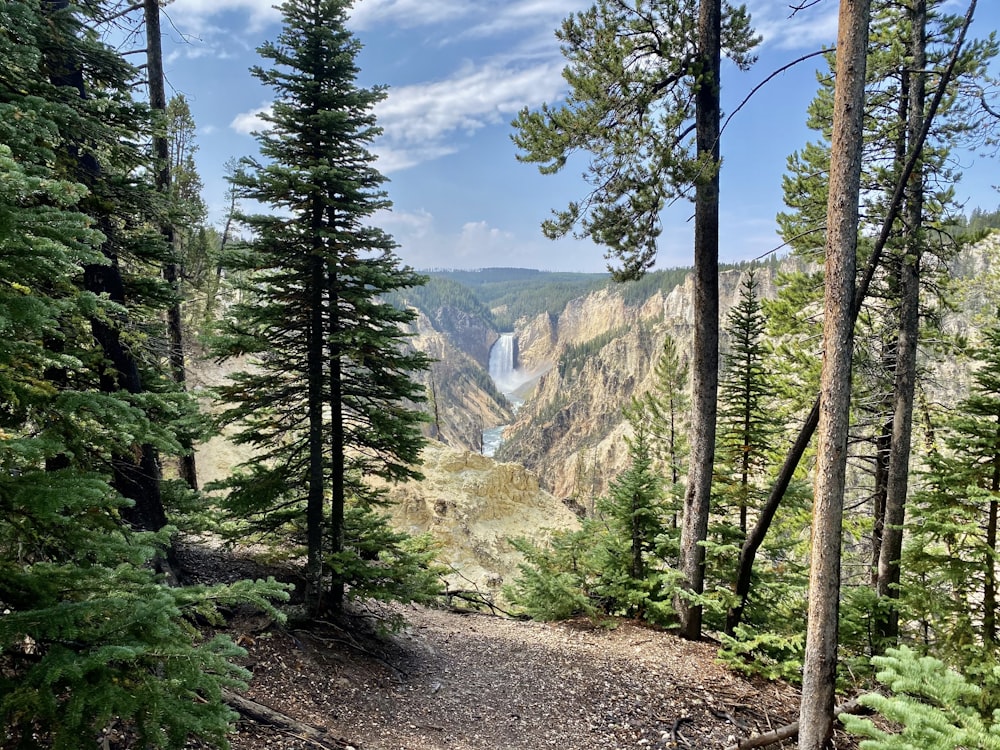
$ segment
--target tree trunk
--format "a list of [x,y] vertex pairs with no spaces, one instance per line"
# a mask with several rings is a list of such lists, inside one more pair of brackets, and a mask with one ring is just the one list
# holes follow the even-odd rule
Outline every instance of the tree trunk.
[[643,549],[643,535],[639,517],[640,499],[638,491],[633,491],[630,498],[631,506],[630,510],[631,532],[631,575],[634,581],[641,581],[644,577],[644,567],[642,555]]
[[[731,608],[727,616],[726,630],[729,635],[740,621],[749,597],[755,556],[764,540],[777,511],[819,421],[819,399],[817,398],[787,455],[754,527],[745,541],[741,550],[735,593],[739,603]],[[856,321],[900,209],[907,181],[915,168],[935,115],[948,89],[962,50],[967,32],[973,18],[977,0],[971,0],[947,65],[940,78],[918,139],[911,145],[911,150],[890,200],[880,233],[876,240],[864,274],[855,290],[852,318]]]
[[[873,523],[871,553],[871,583],[873,587],[877,586],[879,565],[885,525],[885,513],[888,488],[889,459],[892,445],[892,420],[882,425],[880,433],[875,439],[875,455],[873,509]],[[894,363],[885,362],[886,356],[883,360],[883,366],[894,366]]]
[[[894,389],[893,433],[890,453],[883,535],[879,559],[876,593],[881,598],[887,598],[894,605],[887,610],[880,610],[879,633],[883,642],[894,642],[898,636],[898,613],[893,601],[899,598],[900,566],[912,436],[912,423],[915,395],[917,346],[919,326],[919,295],[924,191],[922,165],[919,161],[908,182],[904,220],[904,243],[900,271],[900,315]],[[907,96],[908,108],[906,130],[908,144],[915,142],[923,128],[925,107],[926,27],[926,0],[914,0],[909,10],[912,34]]]
[[[153,445],[145,444],[137,447],[135,453],[112,456],[113,485],[117,491],[134,502],[133,507],[121,509],[121,517],[133,527],[142,530],[158,530],[166,526],[166,515],[162,504],[159,461]],[[136,359],[121,340],[119,331],[98,318],[91,320],[93,336],[112,366],[112,372],[101,376],[100,389],[110,393],[121,390],[134,394],[144,391]],[[101,248],[109,262],[105,265],[90,265],[84,268],[84,286],[88,291],[125,306],[125,290],[117,255],[107,245]],[[49,77],[54,85],[70,87],[77,91],[81,99],[88,99],[82,69],[79,62],[70,58],[64,47],[56,45],[49,49],[44,61],[49,70]],[[89,186],[102,179],[102,167],[92,153],[82,153],[71,145],[71,156],[78,161],[78,179]],[[69,10],[69,0],[46,0],[42,5],[43,12],[50,18]],[[99,214],[96,218],[100,227],[102,218]],[[65,52],[61,57],[56,51]]]
[[314,209],[313,230],[313,253],[310,257],[309,325],[307,357],[309,481],[306,514],[307,558],[307,601],[315,614],[319,614],[323,601],[323,558],[325,473],[324,466],[326,445],[324,438],[324,373],[325,335],[323,305],[325,286],[325,263],[318,250],[318,228],[320,209]]
[[866,66],[870,0],[842,0],[840,7],[827,220],[823,341],[824,351],[821,379],[819,429],[811,550],[808,616],[800,716],[799,750],[821,750],[828,747],[833,729],[837,654],[842,524],[848,442],[853,348],[854,300]]
[[[329,376],[329,403],[331,426],[331,476],[330,480],[331,504],[328,534],[331,554],[336,555],[344,551],[345,542],[346,470],[346,441],[344,421],[344,395],[342,363],[342,347],[337,338],[343,324],[340,319],[339,306],[341,297],[337,269],[331,266],[327,272],[330,339],[328,355],[330,369]],[[339,611],[343,606],[345,591],[345,580],[334,572],[329,592],[330,606]]]
[[[997,555],[998,513],[1000,502],[994,499],[989,502],[986,536],[987,555],[984,561],[985,565],[984,598],[984,619],[983,623],[984,641],[987,646],[995,647],[997,643]],[[993,458],[993,474],[991,480],[991,490],[995,495],[1000,492],[1000,453],[996,453]],[[1000,417],[998,417],[997,437],[1000,438]]]
[[[144,0],[143,6],[147,40],[147,73],[149,89],[149,103],[152,110],[161,116],[165,115],[167,104],[165,92],[162,51],[159,0]],[[163,274],[175,297],[167,311],[167,324],[170,370],[174,380],[183,390],[186,382],[186,371],[179,282],[180,276],[179,265],[172,259],[163,265]],[[170,191],[171,177],[168,141],[161,122],[154,130],[152,141],[155,163],[155,183],[158,191],[165,194]],[[185,437],[181,440],[185,453],[181,456],[179,471],[181,477],[191,489],[198,489],[196,465],[193,447],[190,440]],[[175,241],[174,228],[167,220],[160,229],[173,254]]]
[[[719,171],[721,36],[721,0],[701,0],[698,29],[702,76],[696,92],[696,136],[698,157],[709,156],[711,173],[700,178],[696,185],[695,212],[694,282],[695,310],[693,356],[691,444],[688,481],[682,522],[680,554],[684,588],[696,596],[704,592],[705,550],[702,544],[707,538],[714,459],[717,407],[719,318],[718,279]],[[680,596],[677,602],[681,636],[688,639],[700,639],[702,631],[702,608]]]

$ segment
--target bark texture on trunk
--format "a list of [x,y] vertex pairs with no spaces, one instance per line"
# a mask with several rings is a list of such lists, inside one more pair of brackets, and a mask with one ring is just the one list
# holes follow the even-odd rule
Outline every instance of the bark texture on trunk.
[[[894,387],[893,419],[882,542],[878,561],[877,596],[896,600],[899,595],[900,569],[912,434],[912,423],[916,383],[916,365],[919,322],[919,298],[924,190],[924,174],[922,162],[918,162],[908,182],[905,199],[903,256],[900,263],[900,313]],[[910,59],[907,64],[908,76],[906,137],[908,148],[912,148],[923,128],[925,116],[926,20],[926,0],[913,0],[909,11],[911,24]],[[879,624],[879,634],[886,645],[898,637],[898,612],[893,605]]]
[[[718,288],[719,163],[721,40],[721,0],[701,0],[699,16],[699,46],[703,72],[696,95],[696,137],[698,154],[711,156],[711,173],[697,182],[695,199],[694,276],[695,311],[692,374],[692,415],[688,482],[685,499],[681,533],[680,563],[686,589],[696,595],[703,593],[705,572],[705,549],[701,543],[707,538],[715,444],[718,378],[719,301]],[[702,631],[702,608],[680,597],[677,603],[681,636],[688,639],[700,639]]]
[[823,342],[824,348],[821,382],[818,447],[812,532],[808,617],[800,717],[799,750],[822,750],[829,747],[834,717],[834,696],[837,658],[842,522],[847,458],[853,347],[853,317],[863,125],[864,93],[870,8],[868,0],[842,0],[840,8],[827,221]]

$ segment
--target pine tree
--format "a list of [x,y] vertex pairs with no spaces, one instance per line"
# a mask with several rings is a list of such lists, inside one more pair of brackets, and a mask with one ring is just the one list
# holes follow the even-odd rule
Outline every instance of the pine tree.
[[[248,355],[253,365],[220,391],[228,405],[222,421],[238,424],[236,443],[253,446],[258,454],[232,477],[226,505],[236,518],[256,518],[259,528],[276,532],[289,523],[297,540],[306,542],[308,600],[313,612],[342,606],[347,585],[353,597],[366,597],[365,583],[374,567],[383,570],[403,541],[390,541],[373,561],[358,541],[382,528],[385,521],[374,509],[381,497],[365,480],[370,475],[394,481],[418,476],[422,414],[413,407],[425,398],[413,375],[427,367],[427,358],[407,348],[403,328],[415,315],[385,302],[380,295],[422,283],[424,279],[398,263],[391,237],[368,223],[375,212],[390,207],[368,146],[379,133],[371,107],[385,95],[381,88],[358,88],[355,58],[360,45],[345,27],[348,4],[345,0],[290,0],[280,5],[285,23],[277,41],[264,43],[258,51],[273,67],[254,67],[251,72],[276,93],[258,140],[264,161],[246,160],[234,181],[243,197],[273,207],[277,212],[237,217],[255,236],[233,267],[246,273],[243,302],[235,306],[215,351],[221,357]],[[428,595],[421,572],[401,565],[388,569],[400,578],[397,596],[408,599]]]
[[739,513],[738,527],[741,537],[746,536],[748,510],[755,505],[770,463],[772,446],[777,430],[773,396],[775,390],[765,363],[766,352],[763,337],[766,325],[758,289],[759,283],[752,267],[743,278],[737,303],[729,313],[725,330],[729,340],[729,350],[723,356],[723,373],[720,379],[720,405],[717,448],[716,491],[734,497]]
[[[873,693],[862,696],[859,701],[902,729],[893,733],[876,726],[872,720],[844,714],[841,719],[850,733],[869,738],[860,743],[861,750],[963,750],[970,747],[979,750],[1000,750],[1000,712],[984,710],[984,691],[975,681],[946,667],[940,660],[918,654],[905,646],[888,650],[885,655],[875,657],[872,662],[879,668],[877,679],[892,692],[888,695]],[[1000,678],[999,669],[992,677],[995,684]]]
[[678,573],[669,565],[677,556],[676,537],[665,526],[663,479],[653,469],[649,423],[639,412],[630,409],[627,415],[634,432],[626,439],[630,458],[628,467],[611,482],[608,496],[598,499],[594,515],[584,519],[580,530],[555,534],[546,547],[537,547],[523,540],[514,541],[514,545],[526,558],[519,577],[507,591],[513,602],[537,619],[563,619],[578,613],[638,617],[661,626],[673,623],[672,601],[677,591]]
[[689,366],[681,359],[674,338],[667,334],[664,339],[661,353],[654,368],[654,387],[636,399],[632,407],[632,411],[639,410],[648,418],[651,445],[658,460],[656,464],[663,470],[670,486],[675,488],[682,483],[683,466],[687,456],[687,442],[686,429],[690,404],[688,392]]
[[[133,163],[116,161],[117,143],[101,139],[106,123],[80,100],[77,88],[59,89],[46,78],[46,52],[57,39],[68,44],[60,52],[88,61],[88,73],[97,76],[116,55],[80,31],[78,16],[68,11],[48,16],[38,2],[0,3],[0,262],[0,528],[0,742],[4,747],[73,748],[92,746],[113,723],[144,747],[181,749],[195,736],[221,748],[234,715],[222,703],[221,688],[239,684],[247,674],[233,663],[240,650],[224,637],[206,641],[194,626],[195,616],[217,618],[217,604],[249,602],[268,607],[264,597],[282,595],[280,586],[247,584],[209,589],[168,587],[152,568],[152,558],[170,544],[169,527],[157,533],[131,530],[123,521],[134,503],[116,487],[123,476],[117,461],[147,445],[166,454],[178,453],[177,419],[187,408],[182,399],[109,386],[105,342],[95,338],[116,320],[143,321],[129,316],[150,301],[134,296],[140,279],[130,279],[130,306],[93,294],[86,275],[109,267],[108,244],[128,238],[104,232],[112,218],[98,212],[119,206],[105,198],[134,189],[128,178]],[[125,88],[102,90],[101,112],[132,108]],[[84,143],[101,172],[78,179],[79,151]],[[130,339],[132,351],[152,359],[141,338]]]
[[655,262],[662,209],[670,201],[694,192],[694,283],[696,300],[692,360],[691,446],[681,536],[681,565],[690,595],[677,598],[682,635],[693,640],[701,637],[701,609],[694,603],[703,590],[705,571],[704,546],[707,533],[714,454],[718,368],[718,245],[721,112],[721,59],[723,51],[742,69],[753,63],[751,51],[759,40],[752,34],[746,9],[716,0],[671,0],[624,2],[597,1],[590,9],[567,18],[557,33],[569,62],[564,74],[572,89],[564,105],[535,112],[522,111],[514,123],[520,160],[539,164],[541,173],[558,173],[575,151],[587,151],[592,158],[585,176],[595,188],[583,202],[574,202],[543,224],[543,232],[553,239],[575,230],[608,248],[606,256],[621,265],[609,267],[617,280],[640,278]]
[[921,637],[934,644],[936,654],[961,668],[978,667],[1000,661],[998,634],[998,512],[1000,505],[1000,324],[995,323],[983,332],[981,346],[975,351],[978,362],[970,395],[959,403],[939,431],[945,446],[928,457],[927,489],[915,495],[913,521],[906,526],[913,539],[904,552],[901,594],[910,617],[923,624]]

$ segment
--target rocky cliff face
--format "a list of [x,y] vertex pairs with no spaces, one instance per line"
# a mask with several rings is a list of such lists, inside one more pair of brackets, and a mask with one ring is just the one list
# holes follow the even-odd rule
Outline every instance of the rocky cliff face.
[[[453,312],[437,311],[430,316],[420,312],[413,326],[411,345],[433,358],[430,370],[419,377],[427,391],[431,421],[428,427],[428,436],[452,446],[479,451],[484,427],[510,422],[513,418],[510,406],[489,378],[486,371],[490,347],[498,335],[483,321],[476,322],[467,315],[456,316]],[[452,325],[449,329],[439,329],[442,319]]]
[[[516,423],[508,430],[497,458],[521,463],[544,478],[545,488],[562,498],[605,493],[609,481],[627,464],[627,450],[623,437],[628,430],[621,412],[631,399],[652,387],[653,371],[667,333],[674,338],[682,355],[690,351],[694,317],[693,283],[691,278],[667,293],[657,292],[640,305],[629,305],[622,290],[611,287],[570,302],[559,317],[543,316],[527,322],[517,332],[523,362],[538,369],[551,365],[538,381],[531,396],[519,413]],[[728,270],[720,275],[720,325],[738,299],[745,272]],[[775,295],[774,275],[766,269],[757,270],[761,297]]]
[[[488,323],[480,318],[452,305],[444,305],[424,316],[431,329],[447,337],[452,345],[473,359],[483,370],[488,367],[490,349],[498,337],[497,331]],[[424,331],[429,327],[424,325]]]
[[392,520],[397,527],[412,534],[430,532],[441,545],[439,560],[452,568],[448,586],[454,589],[476,588],[498,596],[502,584],[511,580],[523,558],[507,541],[512,537],[523,537],[535,542],[542,542],[553,529],[574,528],[579,520],[569,508],[540,487],[537,477],[520,465],[496,462],[479,454],[450,448],[439,444],[431,444],[424,450],[423,479],[389,487]]

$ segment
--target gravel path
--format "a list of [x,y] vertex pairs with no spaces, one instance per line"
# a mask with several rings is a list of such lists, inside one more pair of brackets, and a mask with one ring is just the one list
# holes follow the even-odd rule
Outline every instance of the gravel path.
[[[464,750],[533,749],[590,750],[596,748],[722,748],[747,735],[781,725],[795,718],[797,695],[787,686],[746,681],[715,663],[715,646],[689,643],[668,634],[622,623],[612,630],[585,623],[551,624],[516,621],[479,614],[460,614],[414,607],[406,611],[409,627],[386,642],[350,645],[343,631],[280,631],[243,638],[254,677],[246,696],[341,738],[342,743],[330,747],[352,746],[358,750]],[[242,720],[232,745],[237,750],[268,748],[291,750],[322,747],[279,730]]]

